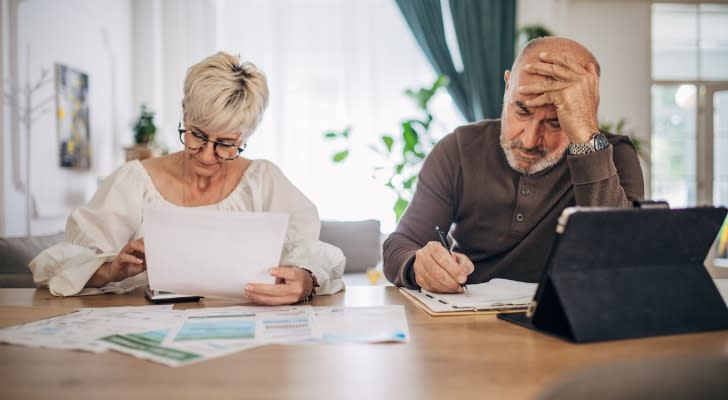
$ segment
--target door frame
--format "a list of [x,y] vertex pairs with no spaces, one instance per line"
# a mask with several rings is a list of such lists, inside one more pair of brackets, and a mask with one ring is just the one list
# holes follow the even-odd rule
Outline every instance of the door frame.
[[713,205],[714,197],[714,156],[715,152],[714,145],[714,139],[715,135],[714,126],[714,113],[715,111],[713,101],[715,92],[728,91],[728,82],[724,81],[718,81],[716,82],[701,82],[697,83],[698,97],[696,147],[697,152],[696,157],[696,201],[697,205]]

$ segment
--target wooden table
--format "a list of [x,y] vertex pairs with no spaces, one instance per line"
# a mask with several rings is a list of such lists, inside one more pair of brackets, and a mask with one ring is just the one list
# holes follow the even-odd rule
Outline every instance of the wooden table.
[[[449,399],[472,398],[513,399],[533,398],[562,377],[594,366],[629,360],[671,358],[689,355],[713,356],[728,353],[728,331],[576,345],[513,325],[488,315],[445,317],[430,317],[391,287],[363,287],[351,287],[337,295],[316,297],[312,305],[338,305],[355,306],[401,304],[405,305],[412,341],[403,344],[269,345],[180,368],[172,368],[113,352],[94,354],[84,352],[29,348],[15,345],[0,345],[0,399],[44,398],[103,399],[203,399],[234,398],[272,399]],[[69,312],[77,308],[148,304],[141,293],[64,298],[52,297],[47,290],[23,289],[0,289],[0,328]],[[198,304],[178,304],[176,308],[235,305],[219,301],[204,300]]]

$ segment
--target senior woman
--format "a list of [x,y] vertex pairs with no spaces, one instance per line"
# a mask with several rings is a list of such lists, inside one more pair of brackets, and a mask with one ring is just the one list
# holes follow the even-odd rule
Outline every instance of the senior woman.
[[265,75],[252,64],[223,52],[218,52],[188,69],[184,84],[183,117],[178,129],[184,150],[162,157],[125,163],[105,180],[88,204],[73,211],[67,223],[65,242],[45,250],[30,263],[36,285],[49,288],[52,294],[62,296],[108,292],[123,292],[147,283],[142,228],[142,208],[148,204],[204,208],[222,211],[282,212],[290,215],[280,266],[271,269],[275,284],[250,283],[243,294],[256,303],[270,305],[295,303],[317,294],[330,294],[343,289],[342,276],[345,258],[339,249],[318,240],[320,224],[316,208],[270,161],[240,158],[248,138],[258,126],[268,101],[268,89]]

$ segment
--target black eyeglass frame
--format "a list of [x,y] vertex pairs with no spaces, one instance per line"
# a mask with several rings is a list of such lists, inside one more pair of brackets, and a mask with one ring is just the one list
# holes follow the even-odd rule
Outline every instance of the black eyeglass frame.
[[[201,151],[206,146],[208,142],[213,144],[213,152],[217,158],[224,160],[230,161],[235,159],[239,157],[241,153],[246,149],[247,143],[243,143],[242,147],[237,147],[238,154],[234,157],[230,158],[226,158],[221,156],[217,153],[217,146],[221,145],[224,147],[234,147],[234,145],[217,141],[210,140],[208,137],[194,131],[186,129],[182,127],[181,122],[179,122],[178,125],[179,140],[187,149],[195,151]],[[183,135],[188,132],[197,138],[203,141],[202,145],[200,147],[196,148],[189,147],[183,140]]]

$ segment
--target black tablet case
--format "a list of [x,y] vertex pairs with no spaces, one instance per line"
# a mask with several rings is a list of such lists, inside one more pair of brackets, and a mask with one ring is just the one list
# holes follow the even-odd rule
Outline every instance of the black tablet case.
[[550,258],[535,297],[537,302],[533,315],[529,318],[525,313],[499,314],[498,318],[576,342],[588,342],[728,329],[728,309],[703,264],[704,259],[726,215],[726,208],[701,207],[685,209],[625,209],[578,211],[570,215],[562,233],[557,236]]

